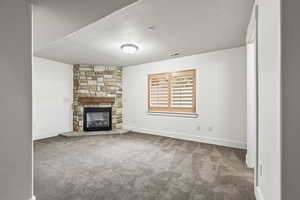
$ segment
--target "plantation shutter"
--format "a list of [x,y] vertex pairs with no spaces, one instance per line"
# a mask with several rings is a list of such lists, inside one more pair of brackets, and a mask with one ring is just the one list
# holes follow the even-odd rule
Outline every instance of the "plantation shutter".
[[195,112],[195,72],[194,70],[190,70],[188,71],[176,72],[171,74],[171,98],[171,108],[176,111],[189,112]]
[[196,100],[195,93],[195,83],[196,79],[195,74],[195,70],[185,70],[187,71],[182,71],[170,73],[153,74],[148,76],[148,108],[150,112],[196,112],[196,108],[195,104]]
[[152,110],[164,110],[169,107],[169,85],[170,87],[169,79],[169,75],[168,73],[164,73],[162,74],[158,74],[150,75],[149,78],[149,95],[150,97],[149,102],[149,106],[151,109]]

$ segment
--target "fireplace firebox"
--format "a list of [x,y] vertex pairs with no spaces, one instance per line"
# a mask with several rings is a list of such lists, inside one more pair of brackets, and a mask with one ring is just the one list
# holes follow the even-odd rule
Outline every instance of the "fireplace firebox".
[[84,113],[83,130],[86,131],[103,131],[112,130],[112,109],[111,107],[107,108],[87,107],[85,108],[84,109]]

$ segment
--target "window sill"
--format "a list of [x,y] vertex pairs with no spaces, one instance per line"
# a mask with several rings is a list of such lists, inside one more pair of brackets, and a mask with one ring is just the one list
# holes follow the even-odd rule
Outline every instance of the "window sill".
[[196,113],[184,113],[168,112],[154,112],[148,111],[147,113],[148,115],[159,116],[164,116],[177,117],[192,118],[198,118],[198,114]]

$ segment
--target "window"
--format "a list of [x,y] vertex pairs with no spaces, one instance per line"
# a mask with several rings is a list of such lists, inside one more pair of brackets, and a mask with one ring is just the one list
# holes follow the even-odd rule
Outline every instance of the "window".
[[150,112],[182,112],[187,113],[192,112],[196,112],[196,87],[195,89],[196,81],[196,70],[188,70],[184,71],[181,71],[169,73],[165,73],[155,74],[148,75],[148,108]]

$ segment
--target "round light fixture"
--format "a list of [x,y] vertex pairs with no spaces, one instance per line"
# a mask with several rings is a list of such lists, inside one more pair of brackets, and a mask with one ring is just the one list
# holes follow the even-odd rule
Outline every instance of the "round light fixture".
[[135,54],[138,50],[139,49],[138,46],[137,46],[133,44],[125,44],[121,46],[121,50],[125,53],[128,54]]

